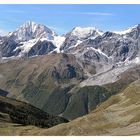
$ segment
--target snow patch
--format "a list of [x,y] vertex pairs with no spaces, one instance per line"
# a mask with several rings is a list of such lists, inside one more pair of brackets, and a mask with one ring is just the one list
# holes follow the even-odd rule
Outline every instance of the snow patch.
[[115,31],[113,32],[120,35],[124,35],[131,32],[133,29],[137,28],[138,25],[136,25],[132,27],[122,31]]
[[38,39],[31,39],[33,40],[29,40],[28,42],[21,42],[21,44],[24,44],[22,46],[18,47],[13,51],[16,51],[17,49],[21,49],[21,51],[19,55],[19,56],[23,56],[24,54],[29,52],[32,47],[40,40]]
[[134,60],[134,61],[136,64],[140,64],[140,58],[138,57],[137,56]]
[[72,31],[72,35],[77,36],[80,38],[84,38],[88,36],[88,35],[93,33],[94,31],[97,32],[97,36],[100,35],[102,35],[104,33],[100,31],[94,27],[87,27],[83,28],[79,27],[77,27],[73,29],[75,30]]
[[53,35],[55,34],[52,30],[43,25],[39,24],[37,24],[34,22],[29,21],[27,22],[18,28],[17,29],[17,30],[12,33],[9,34],[9,36],[15,37],[13,38],[17,41],[28,41],[32,39],[41,37],[44,38],[42,37],[49,39],[53,39]]
[[108,58],[109,58],[106,54],[102,52],[99,48],[97,49],[91,47],[87,47],[87,50],[91,49],[97,52],[102,55],[103,55]]
[[54,50],[53,49],[53,53],[55,51],[58,53],[60,53],[60,48],[64,41],[65,41],[65,37],[61,36],[54,36],[53,39],[41,38],[40,41],[49,41],[53,43],[57,48]]
[[65,37],[59,36],[54,36],[54,40],[52,41],[55,46],[58,47],[53,51],[57,51],[55,52],[60,53],[60,48],[64,41],[65,41]]

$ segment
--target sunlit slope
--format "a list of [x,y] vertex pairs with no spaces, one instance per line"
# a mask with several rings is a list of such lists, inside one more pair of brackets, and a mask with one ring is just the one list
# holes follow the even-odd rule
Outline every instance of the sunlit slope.
[[120,93],[116,95],[113,96],[109,99],[103,103],[94,111],[88,115],[84,116],[66,124],[59,125],[55,127],[40,132],[40,135],[139,135],[140,133],[140,80],[137,80],[131,84],[124,90]]

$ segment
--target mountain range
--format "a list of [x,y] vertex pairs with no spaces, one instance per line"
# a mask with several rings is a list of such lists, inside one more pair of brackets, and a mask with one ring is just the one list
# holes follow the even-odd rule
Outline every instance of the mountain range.
[[[1,96],[7,96],[2,100],[8,100],[12,99],[16,102],[22,102],[39,109],[39,110],[52,116],[62,117],[60,123],[71,121],[60,128],[59,125],[53,129],[45,130],[46,134],[59,134],[70,135],[70,133],[77,135],[88,134],[107,134],[100,131],[105,128],[98,128],[100,132],[95,133],[95,131],[88,133],[84,132],[85,128],[83,127],[86,121],[84,117],[80,119],[78,118],[88,114],[98,118],[99,110],[105,104],[109,104],[106,108],[110,107],[115,98],[116,107],[124,101],[124,96],[129,97],[124,93],[127,88],[135,86],[136,85],[131,83],[139,83],[140,73],[140,24],[134,26],[123,31],[117,32],[108,31],[104,32],[94,27],[76,27],[67,33],[61,36],[56,33],[44,25],[29,21],[24,24],[12,32],[5,36],[0,36],[0,89]],[[81,132],[72,133],[71,131],[62,134],[58,129],[62,129],[63,132],[66,127],[72,126],[76,121],[75,125],[80,127],[80,120],[83,120],[83,124]],[[111,127],[120,127],[120,125],[115,125],[114,120],[110,120],[110,123],[106,122],[104,123],[111,129],[109,124],[113,124]],[[111,117],[104,117],[107,121]],[[132,92],[131,98],[136,93]],[[112,134],[120,134],[113,131]],[[117,110],[116,113],[109,115],[117,115]],[[111,135],[111,130],[107,133]],[[121,98],[118,102],[116,99]],[[91,121],[91,123],[95,123],[95,121]],[[99,120],[99,124],[103,122]],[[89,123],[90,125],[90,120],[88,118]]]

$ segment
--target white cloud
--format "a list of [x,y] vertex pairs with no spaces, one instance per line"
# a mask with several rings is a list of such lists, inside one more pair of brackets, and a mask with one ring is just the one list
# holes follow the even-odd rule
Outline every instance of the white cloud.
[[112,14],[113,13],[101,12],[64,12],[66,13],[62,12],[57,12],[57,14],[72,14],[85,15],[90,15],[103,16],[111,16]]
[[84,12],[80,14],[91,15],[95,15],[104,16],[108,16],[112,15],[112,13],[108,13],[98,12]]

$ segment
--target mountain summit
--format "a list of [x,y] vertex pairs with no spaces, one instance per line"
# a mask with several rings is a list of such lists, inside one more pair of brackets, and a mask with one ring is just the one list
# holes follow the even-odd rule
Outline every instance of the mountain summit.
[[[139,60],[140,53],[139,48],[140,24],[134,26],[124,31],[118,32],[110,32],[112,31],[103,32],[98,29],[94,27],[75,27],[69,32],[62,36],[58,36],[55,32],[44,25],[35,23],[35,22],[28,21],[7,36],[3,37],[0,37],[0,48],[2,57],[5,59],[21,57],[29,57],[49,54],[54,52],[59,53],[67,53],[74,54],[78,59],[90,62],[97,66],[98,64],[103,66],[107,64],[111,66],[117,65],[125,62],[127,65],[131,61]],[[101,69],[99,65],[99,70]]]
[[36,22],[27,21],[29,22],[27,22],[18,28],[13,32],[9,33],[9,35],[1,38],[0,41],[1,46],[0,47],[2,56],[7,59],[8,58],[22,57],[26,56],[41,55],[47,54],[57,48],[55,43],[54,40],[55,38],[55,41],[57,36],[56,33],[44,25],[35,23]]
[[65,51],[66,49],[70,49],[77,46],[85,40],[90,38],[94,39],[99,36],[103,34],[103,32],[98,29],[97,29],[94,27],[83,27],[85,28],[80,27],[76,27],[74,28],[69,32],[65,35],[66,38],[64,42],[61,47],[62,48],[60,49]]
[[98,37],[96,36],[101,35],[104,33],[98,29],[97,29],[94,27],[83,27],[85,28],[80,27],[76,27],[72,29],[74,30],[70,31],[72,32],[70,33],[74,36],[76,36],[80,38],[86,38],[90,36]]
[[27,22],[18,28],[17,30],[10,34],[10,36],[11,36],[17,41],[28,41],[32,39],[39,38],[46,38],[50,40],[52,40],[53,39],[55,34],[54,31],[53,31],[45,26],[41,24],[38,24],[34,22],[29,21]]

